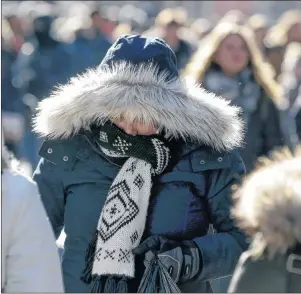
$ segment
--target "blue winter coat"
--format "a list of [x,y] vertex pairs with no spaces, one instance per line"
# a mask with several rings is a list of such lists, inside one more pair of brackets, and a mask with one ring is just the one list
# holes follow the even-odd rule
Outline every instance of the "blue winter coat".
[[[103,116],[110,116],[112,111],[123,109],[125,103],[130,110],[130,98],[135,92],[135,108],[138,100],[148,99],[148,104],[144,103],[142,109],[137,109],[130,114],[149,115],[144,110],[157,102],[150,100],[160,98],[160,105],[152,109],[154,117],[158,117],[163,128],[172,135],[180,134],[189,130],[190,143],[185,143],[178,159],[172,170],[166,171],[154,182],[149,207],[144,236],[160,235],[177,240],[194,240],[198,246],[202,255],[203,264],[200,273],[194,280],[179,286],[183,292],[211,292],[208,281],[216,278],[231,275],[242,251],[246,249],[245,236],[235,226],[230,216],[231,202],[231,188],[244,172],[244,165],[234,146],[239,142],[241,129],[237,115],[237,110],[223,101],[193,86],[194,94],[185,93],[185,88],[179,85],[164,82],[161,76],[155,78],[155,68],[139,69],[131,80],[129,78],[135,69],[123,64],[104,72],[100,69],[73,80],[68,86],[61,88],[56,97],[46,98],[40,105],[40,111],[37,117],[36,130],[48,137],[39,153],[42,158],[34,175],[34,179],[38,185],[42,199],[56,235],[58,237],[63,227],[66,235],[62,260],[65,288],[67,292],[89,292],[91,287],[79,280],[85,265],[85,253],[95,231],[109,189],[120,168],[106,159],[94,148],[86,134],[89,124]],[[131,282],[129,291],[135,292],[144,270],[143,258],[136,258],[136,277]],[[174,116],[173,124],[161,117],[158,109],[164,109],[164,117]],[[216,234],[207,234],[210,223],[214,226]],[[114,108],[110,108],[111,101],[115,101]],[[149,86],[156,81],[156,87]],[[149,87],[147,91],[143,91],[144,87]],[[197,138],[201,139],[196,143]]]

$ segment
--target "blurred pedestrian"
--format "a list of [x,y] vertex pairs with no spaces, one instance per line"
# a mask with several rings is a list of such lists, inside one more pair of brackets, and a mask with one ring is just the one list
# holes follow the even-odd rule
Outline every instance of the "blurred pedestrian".
[[291,149],[295,148],[297,144],[301,143],[301,43],[290,43],[287,47],[285,54],[284,59],[282,66],[282,72],[280,80],[283,91],[283,104],[281,105],[282,115],[282,123],[283,133],[287,144]]
[[33,182],[17,172],[10,157],[6,148],[2,146],[1,158],[2,198],[2,228],[1,232],[2,236],[2,272],[1,287],[2,293],[21,293],[26,292],[33,293],[56,292],[64,292],[61,269],[58,252],[55,242],[54,235],[50,224],[48,220],[36,186]]
[[71,74],[71,57],[62,44],[53,38],[51,34],[51,30],[54,19],[53,15],[38,15],[33,22],[33,29],[35,42],[31,41],[24,43],[19,53],[14,66],[15,80],[18,81],[18,86],[22,96],[22,100],[28,105],[31,110],[26,118],[26,129],[24,138],[20,146],[20,157],[25,159],[35,168],[39,160],[37,153],[40,146],[40,141],[32,132],[31,117],[35,110],[37,102],[48,96],[51,90],[55,86],[62,83],[66,83]]
[[280,98],[280,86],[274,81],[271,67],[263,59],[262,53],[256,44],[255,38],[251,31],[244,27],[237,26],[233,24],[223,23],[216,27],[206,39],[206,41],[195,54],[188,65],[184,73],[192,77],[197,81],[202,83],[202,86],[209,91],[228,99],[234,105],[240,106],[243,110],[241,116],[245,123],[246,127],[246,139],[245,145],[240,151],[248,172],[252,170],[254,163],[259,156],[266,155],[275,148],[283,144],[279,118],[279,112],[277,108]]
[[1,52],[1,59],[2,63],[1,70],[1,102],[2,124],[3,131],[7,146],[11,152],[18,156],[18,145],[23,138],[25,129],[24,127],[25,121],[24,117],[26,110],[26,105],[23,103],[21,95],[12,70],[13,65],[15,61],[15,54],[13,51],[10,35],[11,32],[5,21],[2,21]]
[[183,11],[179,9],[178,10],[174,9],[165,9],[160,12],[156,18],[155,22],[158,29],[159,37],[165,40],[167,44],[171,47],[175,54],[177,59],[177,67],[179,70],[183,69],[186,65],[193,52],[193,48],[191,44],[185,39],[180,37],[180,29],[184,26],[186,18]]
[[72,74],[74,75],[84,73],[88,68],[92,68],[98,65],[102,60],[112,43],[112,36],[108,37],[104,32],[104,24],[105,22],[99,10],[95,10],[90,13],[88,20],[85,16],[82,16],[83,21],[90,22],[87,24],[83,23],[81,27],[75,32],[75,40],[71,45],[69,49],[72,56]]
[[249,250],[243,253],[233,276],[228,292],[233,293],[301,293],[301,287],[300,279],[301,271],[301,158],[301,150],[295,152],[294,157],[287,150],[275,154],[273,160],[265,160],[263,166],[259,168],[246,179],[235,195],[237,202],[234,207],[234,215],[240,227],[250,235],[252,242]]
[[[39,154],[42,158],[34,176],[56,236],[60,235],[63,225],[66,236],[62,261],[66,292],[137,292],[144,271],[155,251],[173,279],[183,292],[212,292],[209,280],[231,274],[241,253],[246,247],[244,235],[235,228],[229,215],[231,186],[236,183],[244,172],[244,167],[236,149],[242,140],[241,125],[237,107],[229,106],[227,102],[207,93],[197,86],[180,80],[173,51],[162,39],[129,34],[118,39],[112,46],[98,68],[74,79],[39,105],[35,130],[46,138]],[[216,234],[207,235],[209,224],[213,225]]]

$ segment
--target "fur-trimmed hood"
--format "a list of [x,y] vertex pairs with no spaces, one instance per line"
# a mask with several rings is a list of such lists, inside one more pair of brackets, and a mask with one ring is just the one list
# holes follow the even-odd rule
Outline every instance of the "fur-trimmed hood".
[[207,92],[191,81],[176,79],[167,82],[166,73],[159,73],[156,67],[151,64],[143,64],[136,66],[126,62],[122,62],[109,67],[105,67],[89,70],[83,75],[71,79],[68,84],[57,88],[50,97],[39,103],[37,115],[34,121],[36,133],[49,138],[69,138],[83,129],[89,130],[92,123],[101,123],[107,120],[114,120],[121,117],[128,121],[136,121],[157,126],[165,131],[167,135],[207,145],[218,151],[230,150],[241,145],[243,134],[242,123],[239,117],[239,108],[232,106],[225,100]]
[[293,154],[286,148],[281,151],[274,152],[271,158],[262,158],[261,161],[262,166],[249,175],[245,180],[243,184],[234,195],[236,202],[233,209],[233,215],[237,221],[240,228],[244,229],[252,238],[251,248],[254,256],[259,257],[266,251],[271,257],[276,253],[285,253],[288,249],[292,249],[297,244],[301,244],[301,161],[301,145]]

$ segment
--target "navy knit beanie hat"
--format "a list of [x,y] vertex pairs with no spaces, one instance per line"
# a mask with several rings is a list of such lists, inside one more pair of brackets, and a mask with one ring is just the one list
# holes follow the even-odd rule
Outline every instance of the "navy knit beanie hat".
[[107,65],[110,66],[115,62],[126,61],[132,63],[130,64],[138,65],[142,63],[151,63],[155,65],[158,69],[158,73],[164,71],[168,73],[168,79],[172,79],[178,77],[179,75],[177,68],[177,64],[176,57],[173,51],[167,44],[165,41],[159,38],[148,37],[137,35],[124,35],[117,40],[110,48],[107,53],[100,65],[100,67]]

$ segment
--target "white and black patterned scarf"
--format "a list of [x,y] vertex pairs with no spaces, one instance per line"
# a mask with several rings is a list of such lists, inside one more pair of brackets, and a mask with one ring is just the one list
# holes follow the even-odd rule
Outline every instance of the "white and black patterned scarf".
[[158,136],[129,136],[112,123],[108,122],[103,125],[93,130],[94,145],[96,144],[104,154],[112,159],[122,158],[126,160],[112,184],[109,190],[108,195],[100,215],[94,239],[88,249],[86,257],[86,267],[83,274],[82,279],[85,283],[93,283],[91,292],[96,292],[98,293],[127,292],[127,278],[134,278],[135,266],[134,257],[132,253],[132,249],[139,245],[142,236],[144,231],[152,185],[152,176],[159,175],[168,167],[170,160],[170,149],[167,142],[162,138]]

